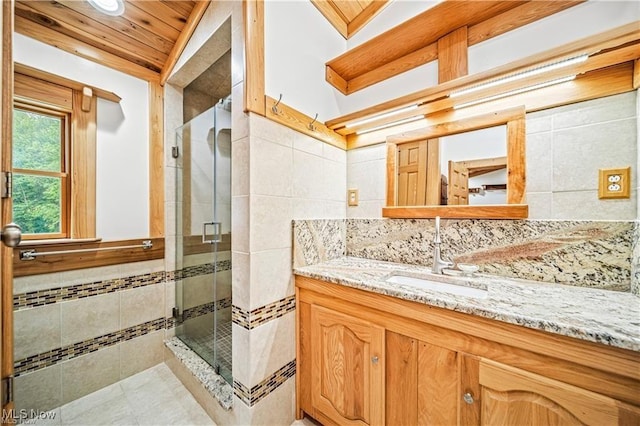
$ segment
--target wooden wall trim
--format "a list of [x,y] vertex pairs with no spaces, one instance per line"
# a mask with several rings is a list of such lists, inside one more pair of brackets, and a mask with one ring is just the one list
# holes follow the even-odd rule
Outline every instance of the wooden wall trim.
[[[323,123],[316,120],[312,117],[310,117],[285,104],[265,95],[265,107],[266,117],[274,121],[284,125],[292,129],[339,148],[346,150],[346,138],[343,136],[326,127]],[[276,112],[274,112],[274,107],[277,103]]]
[[[417,92],[330,120],[325,123],[328,127],[343,134],[349,134],[361,129],[352,127],[346,132],[342,131],[348,123],[386,112],[413,105],[421,105],[421,111],[426,114],[433,113],[453,105],[450,100],[445,100],[449,104],[443,103],[435,108],[423,109],[425,105],[439,102],[448,97],[451,92],[487,81],[523,71],[538,66],[551,63],[585,53],[601,52],[591,56],[586,63],[576,64],[574,68],[564,68],[565,76],[572,72],[583,73],[635,59],[633,50],[626,49],[632,44],[637,43],[640,38],[636,23],[632,23],[537,54],[485,71],[440,84]],[[405,116],[394,116],[387,119],[386,123],[390,123]],[[518,81],[519,86],[526,86],[531,80],[527,79]],[[503,88],[499,86],[491,90],[492,94],[498,93]],[[370,122],[369,129],[385,122]],[[507,86],[506,89],[513,89],[513,86]],[[591,61],[594,65],[588,65]]]
[[18,277],[90,268],[159,259],[164,259],[165,238],[149,238],[154,246],[150,249],[137,248],[56,255],[38,257],[34,260],[27,261],[20,260],[20,251],[34,249],[38,252],[44,252],[68,250],[90,249],[134,245],[142,244],[145,238],[137,239],[122,240],[105,242],[93,241],[64,242],[44,245],[40,244],[23,244],[13,249],[13,268],[14,276]]
[[244,94],[244,112],[253,112],[265,116],[265,79],[264,56],[264,0],[243,0],[244,28],[245,53]]
[[438,51],[438,82],[442,83],[464,76],[468,74],[468,28],[463,26],[441,38],[437,41]]
[[488,110],[499,110],[519,105],[525,105],[527,113],[597,98],[619,94],[633,90],[633,62],[627,62],[621,64],[589,72],[579,76],[574,80],[566,83],[507,97],[475,106],[456,110],[444,110],[428,115],[426,120],[396,126],[373,132],[360,134],[351,134],[347,136],[347,149],[354,149],[377,144],[384,143],[389,135],[397,135],[418,130],[427,126],[451,120],[455,117],[460,118],[482,113]]
[[[12,167],[12,138],[13,96],[13,77],[14,73],[13,58],[13,48],[12,43],[14,27],[14,0],[2,1],[1,9],[2,43],[0,70],[2,75],[1,105],[1,147],[0,164],[2,171],[10,171]],[[0,243],[0,284],[0,377],[5,378],[11,376],[14,370],[13,361],[13,288],[12,249]],[[12,220],[12,203],[10,198],[0,199],[0,226],[7,224]],[[7,405],[2,406],[3,411],[13,409],[13,402],[10,401]],[[5,393],[3,388],[0,393]]]
[[161,237],[165,235],[165,192],[164,169],[164,98],[163,87],[157,82],[149,82],[149,109],[150,113],[149,132],[149,233],[151,237]]
[[383,207],[382,216],[388,218],[418,219],[419,218],[434,218],[437,216],[449,218],[466,219],[472,218],[479,219],[526,219],[528,216],[528,205],[504,204],[506,205],[469,205],[447,206],[417,206],[413,207],[391,206]]
[[97,100],[96,96],[91,96],[91,107],[89,111],[82,111],[83,93],[74,89],[73,97],[71,156],[71,197],[70,204],[71,227],[70,238],[91,238],[96,236],[96,195],[97,129]]
[[164,85],[171,74],[177,62],[187,45],[210,3],[210,0],[198,0],[195,5],[176,41],[172,48],[160,74],[159,81],[160,85],[164,86]]
[[337,10],[342,6],[332,1],[324,0],[311,0],[311,2],[345,39],[349,38],[359,31],[389,4],[389,0],[375,0],[365,6],[363,10],[350,20]]
[[15,71],[16,75],[20,74],[24,75],[75,90],[81,91],[86,87],[90,87],[92,90],[94,95],[103,99],[118,103],[121,101],[121,97],[112,92],[69,79],[19,63],[15,63]]

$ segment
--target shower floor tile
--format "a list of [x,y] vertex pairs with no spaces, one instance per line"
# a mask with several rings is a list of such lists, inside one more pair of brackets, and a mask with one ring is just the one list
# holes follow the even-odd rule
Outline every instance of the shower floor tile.
[[53,410],[53,419],[29,421],[28,424],[47,425],[81,425],[85,426],[102,425],[195,425],[215,425],[204,410],[164,363],[163,363]]

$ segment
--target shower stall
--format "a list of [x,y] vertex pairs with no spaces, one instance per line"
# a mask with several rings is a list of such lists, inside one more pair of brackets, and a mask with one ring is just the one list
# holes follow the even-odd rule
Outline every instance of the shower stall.
[[176,335],[188,346],[215,369],[228,383],[232,384],[231,335],[231,294],[232,282],[231,247],[231,100],[229,96],[197,116],[176,130],[176,144],[171,152],[177,160],[176,187],[176,307],[173,312],[176,319]]

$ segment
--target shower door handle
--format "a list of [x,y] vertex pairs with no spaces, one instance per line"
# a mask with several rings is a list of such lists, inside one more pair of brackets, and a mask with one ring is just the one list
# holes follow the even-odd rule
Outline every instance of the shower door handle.
[[[211,244],[218,243],[222,242],[221,227],[221,222],[203,222],[202,233],[202,244]],[[210,240],[207,239],[207,226],[214,226],[214,238]]]

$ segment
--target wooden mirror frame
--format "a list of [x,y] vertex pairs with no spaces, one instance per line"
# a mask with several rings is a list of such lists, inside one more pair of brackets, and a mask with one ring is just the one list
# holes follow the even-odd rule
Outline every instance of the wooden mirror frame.
[[[449,218],[517,219],[528,218],[528,206],[524,204],[526,183],[525,171],[526,167],[525,156],[525,106],[520,106],[505,110],[441,123],[410,132],[387,137],[387,207],[383,208],[382,216],[389,218],[432,218],[437,216]],[[397,157],[398,145],[493,127],[506,124],[507,132],[507,204],[499,205],[470,205],[448,206],[437,205],[427,206],[397,206]]]

